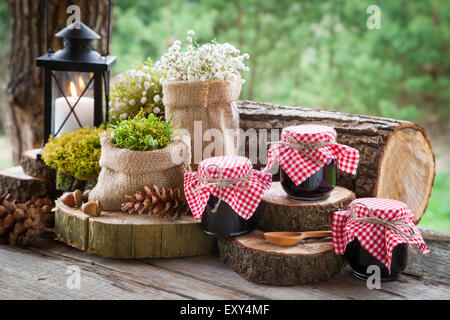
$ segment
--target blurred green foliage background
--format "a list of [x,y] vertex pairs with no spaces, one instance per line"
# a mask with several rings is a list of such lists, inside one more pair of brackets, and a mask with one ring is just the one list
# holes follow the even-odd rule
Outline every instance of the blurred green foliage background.
[[[399,0],[371,1],[361,0],[172,0],[115,0],[112,54],[118,56],[118,64],[113,68],[116,74],[126,70],[137,61],[144,61],[148,56],[157,61],[175,39],[184,40],[188,29],[194,29],[200,43],[216,38],[220,42],[229,42],[250,55],[250,71],[242,75],[247,80],[240,98],[269,102],[404,119],[418,122],[425,126],[432,139],[438,162],[438,172],[428,211],[421,224],[450,232],[450,204],[448,194],[450,190],[450,139],[449,135],[450,103],[450,0],[425,0],[417,1]],[[4,81],[9,47],[8,30],[8,15],[5,3],[0,0],[0,84]],[[370,30],[365,23],[371,14],[366,12],[369,5],[378,5],[381,10],[381,29]]]

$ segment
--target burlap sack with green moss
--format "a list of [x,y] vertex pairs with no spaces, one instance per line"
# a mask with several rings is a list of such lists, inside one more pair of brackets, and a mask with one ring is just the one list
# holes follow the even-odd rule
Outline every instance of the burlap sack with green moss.
[[183,192],[183,175],[186,170],[190,170],[189,166],[184,163],[189,163],[190,155],[190,151],[188,142],[185,138],[175,137],[173,142],[164,148],[151,151],[132,151],[128,149],[115,147],[110,141],[109,137],[105,134],[100,137],[102,149],[99,162],[101,169],[97,184],[94,189],[90,192],[89,201],[101,200],[103,206],[106,211],[120,211],[122,203],[126,202],[125,195],[132,195],[138,190],[143,190],[143,186],[150,186],[155,185],[159,188],[178,188]]
[[[233,82],[215,80],[201,81],[164,81],[162,85],[163,87],[163,102],[165,106],[166,119],[173,115],[173,124],[179,128],[188,129],[191,139],[191,164],[197,164],[202,160],[210,156],[229,155],[236,155],[238,150],[239,122],[239,116],[236,101],[238,99],[241,89],[241,82],[240,78]],[[209,137],[210,141],[203,141],[203,134],[210,129],[217,129],[208,132],[215,136],[218,129],[223,136],[223,146],[210,152],[212,148],[207,146],[214,141],[215,145],[219,146],[216,136]],[[194,134],[195,122],[197,122],[197,127]]]

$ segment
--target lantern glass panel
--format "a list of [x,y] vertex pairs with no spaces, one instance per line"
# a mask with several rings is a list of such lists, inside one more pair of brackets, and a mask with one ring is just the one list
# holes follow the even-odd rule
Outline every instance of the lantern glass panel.
[[85,72],[52,71],[52,136],[59,136],[64,132],[72,131],[86,126],[93,127],[94,123],[94,106],[93,73]]

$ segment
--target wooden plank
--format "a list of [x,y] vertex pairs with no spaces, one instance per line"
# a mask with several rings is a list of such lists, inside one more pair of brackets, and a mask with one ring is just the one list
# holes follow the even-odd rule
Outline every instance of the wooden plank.
[[368,290],[365,281],[357,279],[351,275],[349,267],[345,268],[341,273],[329,281],[318,282],[314,284],[288,287],[264,286],[245,281],[238,275],[222,263],[214,256],[207,256],[165,260],[159,259],[145,260],[148,264],[158,266],[197,279],[202,279],[219,286],[236,288],[248,294],[257,294],[272,299],[393,299],[450,299],[450,287],[447,283],[428,279],[422,279],[407,275],[402,275],[399,281],[381,284],[381,290]]
[[88,254],[54,242],[41,240],[36,246],[29,249],[52,259],[62,259],[71,261],[75,264],[82,263],[88,265],[92,271],[101,274],[108,274],[113,273],[118,277],[127,281],[132,281],[140,284],[149,286],[172,293],[181,295],[186,298],[193,299],[252,299],[256,296],[242,294],[238,290],[221,288],[200,280],[194,280],[190,277],[186,277],[182,275],[165,270],[155,266],[151,266],[138,260],[121,260],[104,258]]
[[[450,287],[448,282],[432,278],[426,274],[422,277],[403,274],[399,281],[381,284],[381,290],[368,290],[365,282],[352,277],[348,267],[331,280],[308,285],[285,287],[263,285],[247,282],[220,261],[217,256],[211,255],[187,258],[130,260],[114,260],[90,255],[53,241],[41,239],[35,247],[26,250],[0,245],[0,299],[116,299],[284,299],[450,299]],[[78,265],[82,271],[82,290],[69,290],[65,285],[67,277],[66,268],[71,265]],[[430,249],[439,255],[437,247],[435,243],[429,242]],[[407,269],[416,267],[420,262],[411,261]],[[443,260],[441,266],[449,266]],[[423,256],[425,262],[430,257]],[[435,263],[429,259],[428,264]]]
[[442,242],[428,241],[426,240],[427,245],[431,248],[431,252],[426,255],[422,255],[415,246],[409,249],[409,256],[408,265],[405,273],[417,276],[423,278],[428,278],[450,283],[450,276],[449,272],[450,264],[450,242]]
[[[101,272],[91,264],[62,259],[54,259],[29,250],[16,248],[4,245],[0,249],[0,299],[185,299],[186,297],[137,282],[130,281],[110,272]],[[68,277],[67,268],[75,265],[81,268],[81,290],[67,288],[66,282]]]

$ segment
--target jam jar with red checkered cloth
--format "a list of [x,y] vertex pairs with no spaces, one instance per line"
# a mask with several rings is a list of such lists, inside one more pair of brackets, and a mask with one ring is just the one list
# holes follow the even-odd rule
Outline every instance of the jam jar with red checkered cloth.
[[268,153],[268,164],[264,170],[269,170],[277,160],[280,166],[280,181],[283,189],[289,197],[298,200],[309,200],[314,201],[328,198],[331,192],[336,185],[336,170],[338,169],[355,175],[359,161],[359,151],[348,146],[336,143],[336,139],[337,133],[332,127],[320,125],[297,125],[282,129],[281,140],[272,144]]
[[332,228],[333,244],[336,254],[343,254],[351,267],[353,275],[362,279],[366,279],[372,275],[379,276],[381,281],[390,281],[398,279],[400,274],[407,267],[408,251],[408,245],[416,245],[422,253],[426,254],[430,251],[414,223],[414,214],[405,203],[393,199],[371,198],[361,198],[353,201],[345,211],[334,212]]
[[202,229],[207,234],[220,238],[236,236],[251,232],[255,226],[255,211],[263,197],[265,191],[269,189],[272,179],[269,173],[253,169],[252,165],[249,159],[239,156],[220,156],[206,159],[199,163],[198,172],[186,172],[184,178],[184,189],[187,201],[195,219],[201,219]]

